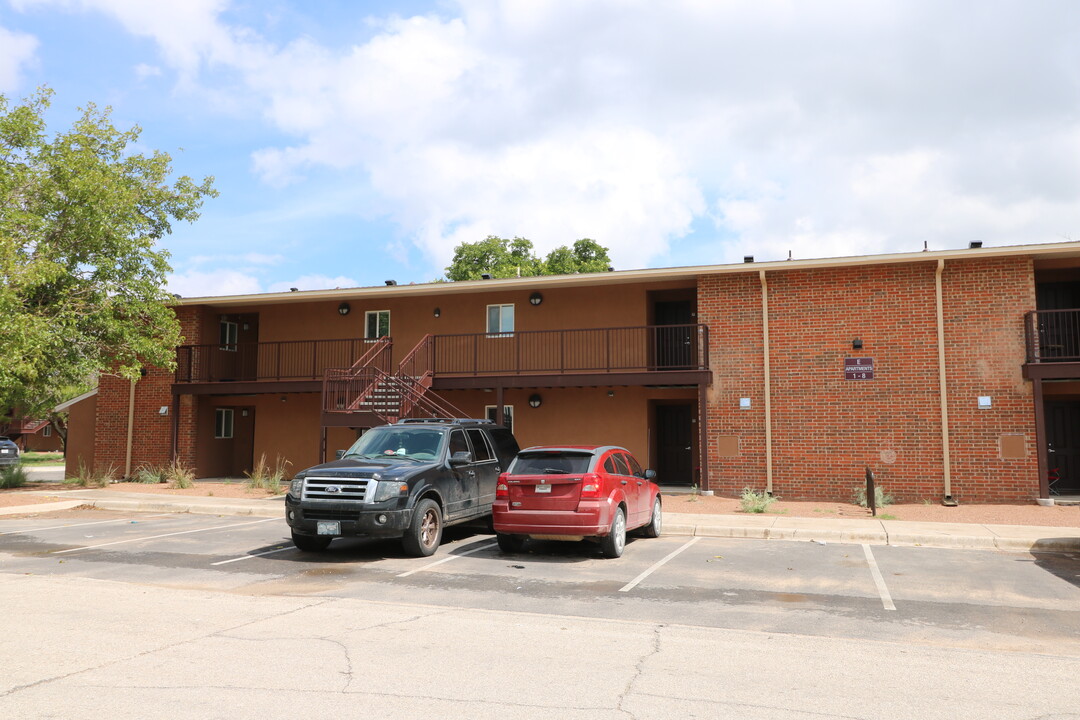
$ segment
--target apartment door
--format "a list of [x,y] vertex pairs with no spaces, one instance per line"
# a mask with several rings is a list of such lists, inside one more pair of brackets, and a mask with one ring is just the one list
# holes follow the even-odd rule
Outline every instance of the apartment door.
[[1051,479],[1056,475],[1058,479],[1052,481],[1051,494],[1068,495],[1080,494],[1080,401],[1074,400],[1045,401],[1048,468]]
[[694,403],[656,405],[655,410],[656,461],[657,481],[663,485],[691,485],[695,482],[693,470],[693,425]]
[[654,308],[654,315],[656,339],[655,347],[656,351],[655,364],[658,369],[687,369],[696,366],[694,329],[690,326],[694,323],[694,306],[691,300],[658,301]]

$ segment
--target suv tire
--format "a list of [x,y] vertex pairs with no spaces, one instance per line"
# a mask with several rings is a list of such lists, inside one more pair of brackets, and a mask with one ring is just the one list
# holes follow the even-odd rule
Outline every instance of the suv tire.
[[303,535],[292,532],[292,540],[295,546],[300,550],[306,552],[320,552],[327,549],[332,539],[331,537],[319,536]]
[[443,522],[441,510],[438,504],[430,499],[422,499],[415,507],[409,528],[402,537],[402,543],[406,554],[415,557],[424,557],[432,555],[437,549],[441,541]]

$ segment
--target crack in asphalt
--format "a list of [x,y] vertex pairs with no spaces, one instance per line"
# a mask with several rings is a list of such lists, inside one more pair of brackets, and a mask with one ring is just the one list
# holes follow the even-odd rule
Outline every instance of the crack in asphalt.
[[624,706],[638,679],[644,675],[645,665],[649,659],[658,655],[661,649],[661,631],[667,626],[663,624],[652,627],[652,638],[650,647],[638,660],[634,668],[634,673],[628,681],[617,698],[615,705],[616,710],[627,715],[634,720],[638,717]]

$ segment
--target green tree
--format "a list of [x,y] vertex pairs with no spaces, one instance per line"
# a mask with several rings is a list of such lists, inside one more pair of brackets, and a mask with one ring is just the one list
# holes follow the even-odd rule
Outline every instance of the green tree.
[[57,396],[57,389],[79,386],[106,369],[134,380],[144,364],[172,367],[181,335],[165,286],[168,253],[156,243],[171,230],[171,221],[195,221],[204,198],[217,196],[211,176],[198,183],[185,175],[171,182],[171,156],[157,150],[148,155],[129,150],[139,141],[140,127],[119,131],[110,121],[111,110],[88,105],[70,129],[47,137],[44,115],[53,93],[41,88],[34,95],[14,106],[0,94],[0,407],[41,408]]
[[551,251],[543,261],[535,255],[532,242],[518,236],[511,240],[489,235],[485,240],[473,243],[462,243],[456,247],[452,262],[446,269],[446,278],[452,281],[479,280],[485,272],[495,278],[502,278],[598,272],[606,271],[611,264],[607,249],[590,239],[582,239],[575,242],[572,248],[561,246]]

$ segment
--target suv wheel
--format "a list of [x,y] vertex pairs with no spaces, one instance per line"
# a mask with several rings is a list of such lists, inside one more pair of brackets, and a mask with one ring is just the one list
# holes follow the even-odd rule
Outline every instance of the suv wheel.
[[601,549],[605,558],[617,558],[622,555],[626,539],[626,521],[625,512],[621,506],[616,511],[611,527],[610,532],[606,535],[600,538]]
[[402,539],[404,549],[407,554],[417,557],[423,557],[432,555],[438,547],[441,541],[442,529],[442,518],[441,511],[437,503],[430,499],[423,499],[415,507],[410,525]]
[[294,544],[299,550],[307,552],[318,552],[326,550],[330,544],[332,538],[325,536],[317,536],[303,535],[292,532],[292,540]]

